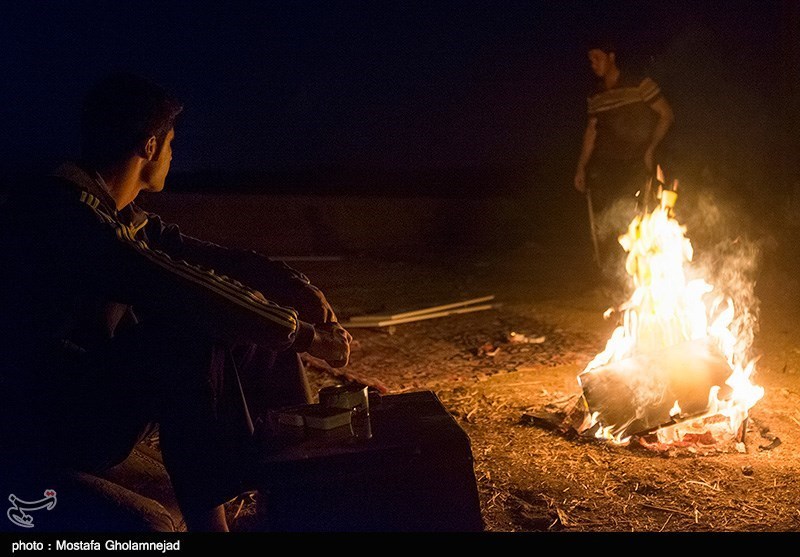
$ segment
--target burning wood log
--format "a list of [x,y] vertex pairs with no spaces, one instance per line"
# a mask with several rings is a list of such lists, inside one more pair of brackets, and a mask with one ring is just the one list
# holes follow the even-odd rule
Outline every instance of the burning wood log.
[[725,383],[733,371],[726,360],[709,341],[703,339],[683,343],[654,352],[640,354],[581,373],[579,379],[589,411],[603,427],[610,428],[607,433],[616,438],[622,439],[635,434],[643,434],[682,421],[702,416],[711,410],[711,398],[725,400],[732,390]]
[[726,437],[741,431],[749,409],[763,396],[763,389],[751,382],[755,361],[749,354],[752,338],[752,323],[747,322],[747,309],[737,311],[730,296],[718,293],[713,301],[705,299],[715,288],[700,277],[689,280],[693,251],[684,226],[677,222],[673,209],[677,198],[677,180],[669,190],[664,187],[662,174],[659,167],[658,205],[651,211],[646,202],[629,225],[627,232],[619,237],[619,243],[627,253],[625,267],[635,289],[628,301],[621,306],[620,322],[602,352],[595,357],[578,377],[590,417],[588,431],[599,437],[622,442],[634,435],[656,432],[658,443],[683,443],[687,434],[701,443],[707,440],[706,426]]

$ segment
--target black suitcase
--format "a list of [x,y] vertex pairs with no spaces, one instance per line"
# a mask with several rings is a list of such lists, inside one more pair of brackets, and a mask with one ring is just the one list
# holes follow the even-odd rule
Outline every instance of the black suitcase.
[[346,426],[327,431],[309,431],[298,428],[295,434],[276,435],[274,430],[265,439],[272,448],[263,455],[259,475],[260,529],[267,531],[300,532],[472,532],[484,530],[469,438],[432,391],[420,391],[370,398],[369,432],[362,426]]

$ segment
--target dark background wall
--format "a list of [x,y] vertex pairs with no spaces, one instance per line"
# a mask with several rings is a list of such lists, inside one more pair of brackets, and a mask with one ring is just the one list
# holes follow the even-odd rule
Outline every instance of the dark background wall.
[[0,70],[5,77],[0,93],[0,114],[5,126],[0,142],[0,165],[6,176],[21,169],[41,168],[75,152],[77,141],[77,110],[83,91],[101,74],[115,67],[137,71],[164,83],[186,101],[170,183],[175,190],[399,194],[547,196],[553,188],[569,187],[584,121],[585,94],[592,83],[584,48],[585,38],[601,34],[615,37],[626,65],[653,74],[674,106],[678,120],[663,149],[671,171],[682,178],[737,182],[738,189],[780,193],[796,179],[798,53],[797,3],[789,0],[747,1],[508,1],[376,2],[356,1],[228,2],[224,3],[42,0],[6,6],[0,24]]

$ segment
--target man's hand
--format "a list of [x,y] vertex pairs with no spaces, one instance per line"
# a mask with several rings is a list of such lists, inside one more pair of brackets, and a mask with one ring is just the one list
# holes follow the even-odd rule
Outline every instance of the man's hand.
[[314,286],[309,285],[297,292],[294,300],[290,305],[297,310],[301,319],[310,323],[325,323],[338,321],[332,307],[321,290]]
[[301,355],[302,360],[305,365],[310,367],[314,367],[339,379],[349,382],[356,382],[378,390],[381,394],[385,394],[389,393],[389,388],[377,378],[371,377],[341,369],[335,369],[322,359],[312,356],[306,352]]
[[315,331],[313,340],[307,351],[312,356],[324,360],[334,368],[346,366],[349,362],[350,350],[350,343],[353,337],[341,325],[335,322],[328,322],[314,325]]
[[577,191],[583,193],[586,191],[586,172],[584,168],[579,168],[576,173],[574,179],[574,186]]

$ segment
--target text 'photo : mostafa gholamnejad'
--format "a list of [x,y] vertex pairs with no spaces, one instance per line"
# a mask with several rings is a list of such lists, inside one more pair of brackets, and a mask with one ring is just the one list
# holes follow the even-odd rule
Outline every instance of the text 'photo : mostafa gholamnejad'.
[[102,542],[95,540],[57,540],[55,543],[55,549],[61,551],[99,551],[104,548],[107,551],[156,551],[164,553],[171,551],[180,551],[180,540],[170,541],[144,541],[124,540],[108,539]]

